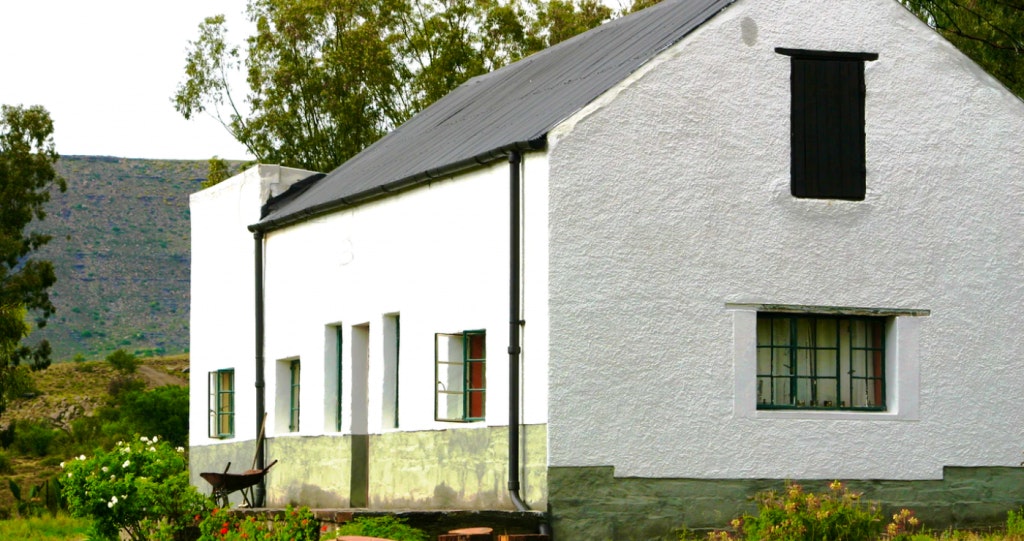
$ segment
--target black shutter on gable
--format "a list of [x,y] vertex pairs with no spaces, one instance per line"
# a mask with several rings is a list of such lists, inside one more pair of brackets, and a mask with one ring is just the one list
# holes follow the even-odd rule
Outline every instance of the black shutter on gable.
[[877,59],[877,55],[869,53],[841,53],[776,49],[781,54],[791,56],[791,190],[794,197],[857,200],[863,200],[866,192],[865,143],[865,106],[864,61]]

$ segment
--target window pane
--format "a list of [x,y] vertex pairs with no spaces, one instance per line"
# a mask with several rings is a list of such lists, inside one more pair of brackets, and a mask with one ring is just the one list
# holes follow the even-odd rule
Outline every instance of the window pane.
[[466,407],[465,387],[466,381],[464,338],[462,334],[449,334],[437,333],[435,337],[435,369],[437,378],[435,394],[435,416],[436,420],[453,421],[464,421]]
[[485,407],[485,380],[486,336],[482,331],[464,332],[465,348],[465,359],[467,402],[466,419],[483,419]]
[[441,403],[442,419],[451,420],[461,420],[463,416],[464,397],[462,393],[442,393],[439,397]]
[[290,367],[291,384],[290,403],[289,430],[294,432],[300,430],[300,372],[301,368],[300,361],[296,360],[291,362]]

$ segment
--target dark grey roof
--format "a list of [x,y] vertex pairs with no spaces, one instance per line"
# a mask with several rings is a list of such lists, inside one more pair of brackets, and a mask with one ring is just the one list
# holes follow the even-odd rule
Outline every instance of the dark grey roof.
[[471,79],[286,202],[271,210],[255,228],[271,229],[352,204],[462,169],[504,158],[510,149],[543,149],[549,131],[735,0],[666,0],[657,5],[610,22],[488,74]]

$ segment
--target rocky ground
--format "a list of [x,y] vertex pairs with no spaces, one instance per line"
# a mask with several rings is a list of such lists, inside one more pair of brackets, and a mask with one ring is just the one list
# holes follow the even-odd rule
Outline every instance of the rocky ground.
[[[49,420],[55,428],[69,429],[71,421],[84,415],[90,415],[108,399],[110,382],[117,377],[117,373],[110,364],[104,361],[86,361],[57,364],[33,374],[37,388],[36,392],[11,402],[0,417],[0,428],[5,428],[13,420]],[[169,357],[145,359],[134,375],[146,381],[148,389],[166,385],[188,385],[188,355],[178,355]]]

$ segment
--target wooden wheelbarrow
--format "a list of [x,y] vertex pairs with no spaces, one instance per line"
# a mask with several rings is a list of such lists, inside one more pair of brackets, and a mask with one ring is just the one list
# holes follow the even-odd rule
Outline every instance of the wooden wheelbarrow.
[[259,483],[277,460],[275,460],[262,469],[252,469],[236,474],[228,473],[231,463],[229,462],[223,472],[206,472],[200,473],[201,477],[211,484],[212,490],[211,496],[219,506],[224,507],[228,506],[228,496],[237,491],[241,491],[245,507],[252,507],[255,500],[253,496],[253,486]]

